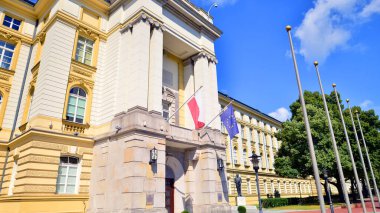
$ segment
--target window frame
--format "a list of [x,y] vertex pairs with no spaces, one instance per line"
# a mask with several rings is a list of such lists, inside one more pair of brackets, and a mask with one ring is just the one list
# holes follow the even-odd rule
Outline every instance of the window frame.
[[[60,160],[59,165],[57,172],[58,173],[56,183],[56,194],[78,194],[79,193],[80,177],[81,171],[81,167],[82,159],[76,156],[64,155],[62,156],[60,156]],[[68,193],[67,190],[68,181],[69,175],[69,168],[76,168],[77,170],[75,176],[75,181],[74,192],[72,193]],[[62,193],[58,191],[58,185],[60,185],[60,183],[58,182],[60,174],[59,175],[60,169],[63,167],[67,168],[66,169],[66,173],[64,177],[65,177],[64,189]],[[70,164],[70,158],[76,158],[77,160],[77,164]],[[61,158],[67,158],[67,162],[69,163],[63,163],[61,162]],[[75,165],[77,166],[72,166]]]
[[[96,66],[95,55],[97,55],[96,53],[97,43],[97,39],[82,35],[83,34],[78,34],[75,42],[75,49],[73,57],[74,60],[80,63],[90,66]],[[87,40],[94,42],[92,43],[92,47],[91,58],[90,64],[85,63],[86,59],[85,58],[87,46]],[[78,57],[78,45],[80,41],[80,37],[81,38],[85,39],[83,46],[83,51],[82,60],[79,60]]]
[[[5,40],[0,40],[0,42],[4,42],[4,46],[0,46],[1,51],[2,50],[0,54],[0,68],[3,69],[8,70],[12,70],[15,57],[16,52],[17,44],[14,44]],[[5,55],[5,51],[12,52],[12,57],[10,57],[9,67],[7,68],[3,67],[2,64],[4,63],[3,60]],[[13,50],[7,48],[7,44],[13,46]],[[8,57],[10,56],[5,56]]]
[[[9,29],[20,32],[22,30],[24,22],[24,18],[23,20],[21,17],[11,14],[7,12],[4,12],[2,17],[1,18],[1,25],[7,28],[8,29]],[[7,15],[8,17],[12,18],[12,21],[10,26],[9,27],[5,25],[4,26],[4,22]],[[19,28],[17,29],[12,28],[14,21],[15,20],[20,21]]]
[[[79,86],[72,86],[68,91],[68,95],[66,107],[66,111],[64,115],[66,121],[75,123],[80,124],[84,124],[86,123],[87,109],[87,101],[89,100],[88,96],[89,96],[88,92],[83,88]],[[79,94],[74,94],[76,95],[74,96],[76,101],[75,104],[75,110],[73,118],[73,121],[69,120],[67,114],[68,116],[68,111],[69,103],[71,95],[74,95],[70,91],[75,88],[79,88],[78,93],[79,93],[80,90],[83,90],[86,95],[85,97],[85,101],[83,117],[83,121],[81,122],[77,122],[76,120],[77,118],[78,102],[80,98],[80,97],[84,97],[83,96],[79,96]]]

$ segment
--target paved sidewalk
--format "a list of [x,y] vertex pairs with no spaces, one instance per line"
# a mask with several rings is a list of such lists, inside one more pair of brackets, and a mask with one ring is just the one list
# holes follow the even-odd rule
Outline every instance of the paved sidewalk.
[[[263,213],[320,213],[320,210],[277,210],[265,209],[264,208]],[[355,203],[352,208],[352,212],[355,213],[361,213],[364,211],[361,207],[360,203]],[[367,213],[374,213],[371,203],[369,199],[365,199]],[[346,208],[337,207],[333,209],[335,213],[346,213],[348,212]],[[256,209],[256,207],[251,206],[247,206],[247,213],[256,213],[260,212]],[[380,205],[376,197],[375,199],[376,209],[376,213],[380,213]],[[233,213],[234,213],[238,212],[236,207],[234,207]],[[330,209],[326,209],[326,213],[331,213]]]

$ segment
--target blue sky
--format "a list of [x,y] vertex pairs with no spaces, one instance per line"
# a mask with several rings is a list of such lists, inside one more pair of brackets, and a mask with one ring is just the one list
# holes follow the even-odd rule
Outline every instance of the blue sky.
[[[217,0],[220,7],[211,9],[211,14],[214,18],[214,22],[224,33],[221,38],[216,41],[216,54],[219,61],[218,67],[218,82],[219,90],[249,105],[284,121],[289,115],[288,109],[290,104],[297,99],[298,93],[287,34],[285,28],[288,24],[293,27],[292,33],[302,84],[304,90],[319,91],[318,83],[313,63],[317,59],[320,63],[319,67],[326,94],[332,91],[331,83],[336,83],[338,90],[344,99],[350,98],[352,105],[360,105],[365,109],[374,108],[380,115],[380,69],[380,0],[317,0],[313,1],[297,0],[282,0],[272,1],[250,0]],[[207,11],[213,0],[190,0]]]

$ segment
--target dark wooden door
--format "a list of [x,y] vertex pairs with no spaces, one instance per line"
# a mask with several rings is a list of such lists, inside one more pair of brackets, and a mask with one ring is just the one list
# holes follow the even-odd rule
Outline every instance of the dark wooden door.
[[165,184],[166,183],[165,200],[165,206],[168,212],[169,213],[174,213],[174,179],[170,178],[166,178]]

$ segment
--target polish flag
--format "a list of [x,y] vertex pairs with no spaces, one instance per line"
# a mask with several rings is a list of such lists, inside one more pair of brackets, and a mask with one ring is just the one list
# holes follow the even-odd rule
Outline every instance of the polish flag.
[[191,113],[195,125],[195,129],[200,129],[205,126],[204,114],[203,109],[201,91],[200,91],[194,95],[187,104]]

